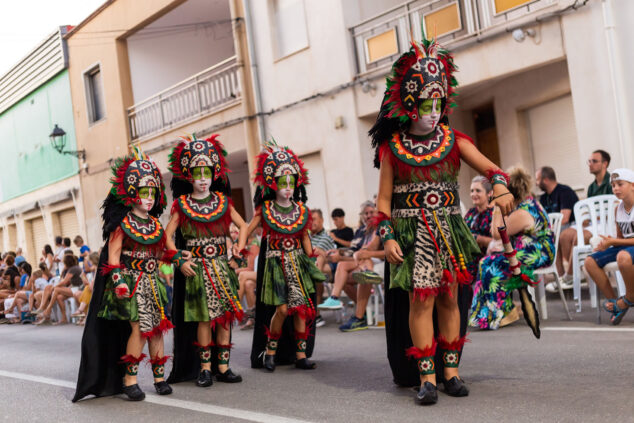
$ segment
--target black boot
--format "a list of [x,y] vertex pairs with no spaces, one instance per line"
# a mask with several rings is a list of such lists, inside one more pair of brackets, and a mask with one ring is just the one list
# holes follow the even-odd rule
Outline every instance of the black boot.
[[316,368],[316,363],[308,360],[307,358],[303,358],[301,359],[297,359],[295,362],[295,367],[299,369],[307,370],[311,370]]
[[223,373],[218,373],[216,376],[217,381],[227,383],[237,383],[242,382],[242,377],[239,375],[234,374],[230,368],[228,370]]
[[449,380],[444,382],[445,393],[451,396],[458,397],[464,397],[469,395],[469,391],[465,384],[463,380],[455,376]]
[[140,401],[144,399],[145,398],[145,394],[140,388],[138,384],[132,384],[134,385],[127,386],[123,386],[123,392],[128,398],[128,400],[133,401]]
[[154,382],[154,386],[156,390],[159,395],[168,395],[172,393],[172,389],[169,384],[165,381]]
[[416,397],[416,402],[421,405],[431,405],[436,404],[438,400],[437,387],[430,382],[424,382],[420,388],[418,393]]
[[263,365],[265,369],[271,372],[275,371],[275,355],[270,355],[265,353],[263,357]]
[[211,370],[200,370],[198,378],[196,382],[196,385],[200,387],[208,387],[212,385],[213,383]]

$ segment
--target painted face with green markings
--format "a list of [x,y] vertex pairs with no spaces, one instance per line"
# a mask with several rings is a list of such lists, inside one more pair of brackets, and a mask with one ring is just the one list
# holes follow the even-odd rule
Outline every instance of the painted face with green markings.
[[142,216],[146,216],[153,207],[156,201],[157,189],[154,187],[149,187],[140,187],[138,191],[138,199],[133,208],[136,214]]
[[442,115],[441,106],[442,108],[442,99],[438,98],[424,99],[419,108],[419,119],[416,121],[411,123],[410,132],[418,135],[422,135],[430,133],[435,130]]
[[276,198],[277,196],[278,201],[280,200],[284,202],[287,202],[292,198],[295,187],[295,176],[291,175],[285,175],[280,177],[276,179],[277,185],[277,189],[278,187]]
[[213,173],[211,167],[193,167],[192,172],[193,186],[194,194],[207,196],[211,185]]

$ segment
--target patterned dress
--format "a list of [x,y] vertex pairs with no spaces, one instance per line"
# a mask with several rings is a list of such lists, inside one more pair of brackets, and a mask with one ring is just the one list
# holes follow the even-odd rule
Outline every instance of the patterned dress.
[[282,208],[273,201],[266,201],[257,211],[262,217],[263,231],[263,237],[262,244],[266,243],[266,260],[262,279],[263,285],[261,300],[264,304],[275,306],[287,304],[289,313],[309,317],[314,316],[315,307],[308,295],[315,293],[314,282],[323,282],[326,278],[305,253],[302,244],[302,240],[309,226],[310,213],[307,207],[301,202],[294,202],[287,208]]
[[[469,228],[474,237],[478,235],[489,237],[491,237],[491,224],[493,212],[493,208],[488,207],[482,212],[478,212],[478,208],[474,207],[468,210],[464,218]],[[481,254],[474,255],[474,259],[467,264],[467,268],[474,280],[477,280],[477,273],[480,260],[486,252],[486,248],[481,250]]]
[[[164,285],[158,281],[158,262],[163,253],[165,239],[163,229],[158,219],[151,216],[147,219],[143,219],[130,212],[125,216],[117,230],[123,237],[120,261],[122,268],[120,273],[111,272],[108,277],[98,316],[105,319],[114,320],[124,320],[139,322],[140,330],[143,336],[150,337],[160,333],[164,326],[165,317],[162,311],[167,303],[167,294]],[[116,277],[121,277],[128,287],[129,295],[123,298],[118,298],[115,293]]]
[[395,178],[393,187],[391,216],[395,238],[404,253],[404,263],[390,265],[390,288],[399,288],[414,293],[415,298],[423,299],[430,295],[447,292],[455,277],[462,283],[468,282],[466,264],[480,251],[461,214],[457,180],[460,168],[460,154],[454,132],[450,127],[440,124],[430,137],[419,137],[403,133],[395,133],[390,141],[381,147],[380,158],[388,157],[394,169]]
[[212,326],[216,324],[226,325],[235,319],[239,319],[242,314],[241,306],[237,298],[239,283],[234,270],[228,265],[227,250],[227,237],[229,233],[231,201],[226,195],[220,192],[212,192],[209,197],[200,200],[192,198],[190,194],[180,196],[174,203],[171,212],[179,215],[179,227],[185,241],[187,250],[191,252],[196,275],[186,278],[184,317],[184,322],[211,322]]
[[[470,326],[485,329],[497,329],[504,316],[513,308],[512,297],[505,289],[504,284],[510,277],[508,260],[501,252],[484,257],[480,262],[478,278],[474,288],[474,296],[472,304],[472,311],[469,322]],[[548,216],[542,206],[532,197],[527,197],[515,210],[526,210],[533,218],[535,222],[533,227],[510,238],[517,253],[517,258],[523,267],[532,270],[551,265],[554,259],[555,246],[553,234],[549,226]]]

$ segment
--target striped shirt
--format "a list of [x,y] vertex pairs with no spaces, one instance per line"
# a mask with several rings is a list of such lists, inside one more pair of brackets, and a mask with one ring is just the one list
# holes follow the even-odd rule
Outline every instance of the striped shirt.
[[622,201],[617,208],[616,217],[616,222],[620,228],[622,234],[624,238],[634,238],[634,207],[631,208],[629,213],[625,211],[625,207]]
[[310,239],[313,247],[322,249],[324,251],[328,251],[336,248],[335,244],[331,237],[328,235],[324,229],[317,233],[310,233]]

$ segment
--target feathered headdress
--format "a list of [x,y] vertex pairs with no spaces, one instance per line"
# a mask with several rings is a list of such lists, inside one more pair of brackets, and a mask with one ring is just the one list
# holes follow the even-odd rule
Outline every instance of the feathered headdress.
[[389,118],[397,119],[402,123],[411,120],[415,121],[419,118],[418,109],[423,100],[433,98],[443,99],[444,104],[443,115],[449,114],[451,108],[456,106],[452,98],[456,96],[455,89],[458,83],[453,74],[457,69],[453,62],[453,57],[449,51],[439,45],[435,39],[427,40],[423,32],[423,42],[412,41],[409,51],[401,55],[393,65],[390,73],[387,78],[386,89],[381,107],[383,115]]
[[308,184],[308,179],[307,172],[302,161],[297,156],[290,148],[278,146],[274,139],[263,144],[263,150],[256,158],[256,162],[257,166],[254,181],[258,185],[264,189],[267,188],[277,191],[277,178],[286,175],[294,175],[296,179],[296,188]]
[[185,181],[192,182],[191,169],[195,167],[210,167],[213,172],[213,182],[222,179],[225,183],[227,180],[227,173],[231,171],[227,167],[225,156],[227,154],[221,142],[217,140],[218,134],[215,134],[204,140],[198,140],[194,135],[187,137],[182,137],[180,142],[172,151],[169,157],[169,168],[175,177]]
[[156,200],[162,212],[166,205],[165,186],[159,169],[155,162],[135,145],[129,155],[122,158],[117,158],[112,168],[113,175],[110,181],[112,185],[110,192],[119,202],[125,206],[130,206],[140,201],[138,196],[140,187],[153,187],[157,189],[157,196]]

